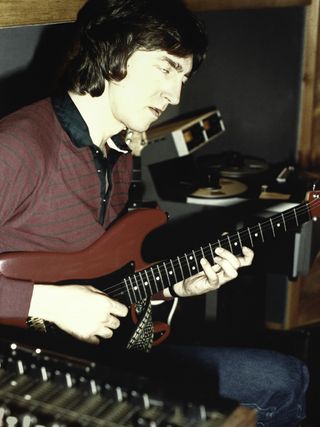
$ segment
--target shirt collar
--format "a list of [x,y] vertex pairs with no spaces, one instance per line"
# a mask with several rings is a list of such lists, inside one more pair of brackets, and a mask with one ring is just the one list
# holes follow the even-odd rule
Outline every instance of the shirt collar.
[[[79,148],[88,146],[93,148],[94,144],[90,136],[89,130],[86,123],[68,93],[64,93],[64,94],[52,96],[52,104],[58,118],[64,130],[66,131],[74,145]],[[107,142],[110,148],[123,153],[127,153],[131,152],[125,141],[125,136],[122,132],[109,138]]]
[[117,136],[113,136],[113,137],[108,139],[106,143],[110,148],[115,149],[115,150],[126,154],[131,151],[127,144],[125,142],[121,137],[121,139],[119,138],[120,141],[115,142],[115,137]]

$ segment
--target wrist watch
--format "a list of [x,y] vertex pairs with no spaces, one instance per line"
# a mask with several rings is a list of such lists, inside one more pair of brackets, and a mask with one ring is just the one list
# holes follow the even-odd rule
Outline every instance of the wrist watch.
[[30,328],[35,330],[39,332],[45,333],[47,332],[47,328],[46,321],[40,318],[36,317],[28,317],[26,321],[27,326]]

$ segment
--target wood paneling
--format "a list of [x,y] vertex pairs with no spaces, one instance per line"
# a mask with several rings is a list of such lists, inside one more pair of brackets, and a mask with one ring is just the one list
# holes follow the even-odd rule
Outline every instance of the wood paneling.
[[77,12],[85,2],[85,0],[9,0],[0,0],[0,26],[4,27],[11,26],[19,26],[26,25],[68,22],[75,20]]
[[299,163],[304,169],[310,169],[319,168],[320,164],[320,70],[320,62],[319,53],[320,39],[319,22],[320,0],[313,0],[312,5],[306,8],[305,34],[304,41],[304,55],[302,75],[302,79],[300,113],[299,153],[298,157]]
[[[28,25],[68,22],[75,20],[77,12],[86,0],[0,0],[0,27]],[[188,6],[195,11],[220,10],[250,8],[301,6],[310,4],[312,0],[185,0]]]
[[185,0],[186,4],[194,11],[220,10],[241,9],[251,9],[264,8],[281,7],[300,6],[304,6],[310,4],[312,0],[197,0]]

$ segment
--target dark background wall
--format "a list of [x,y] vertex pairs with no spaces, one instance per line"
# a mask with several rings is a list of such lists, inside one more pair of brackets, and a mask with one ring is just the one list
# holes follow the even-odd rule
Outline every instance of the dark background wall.
[[229,149],[239,151],[243,154],[257,155],[268,161],[281,161],[295,155],[296,148],[301,74],[304,8],[282,8],[244,11],[211,12],[202,15],[208,28],[210,48],[207,61],[196,77],[196,84],[187,89],[182,108],[188,110],[212,104],[216,105],[222,112],[227,132],[211,146],[207,146],[204,153],[216,150]]
[[58,66],[63,56],[70,29],[70,24],[61,24],[57,25],[16,27],[0,29],[0,117],[20,107],[43,97],[50,93],[57,72]]

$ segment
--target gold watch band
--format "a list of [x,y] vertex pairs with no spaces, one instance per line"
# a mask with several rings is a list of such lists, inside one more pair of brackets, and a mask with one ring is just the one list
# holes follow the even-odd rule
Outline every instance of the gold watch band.
[[45,320],[42,319],[37,317],[28,317],[26,321],[27,324],[29,328],[31,328],[39,332],[46,333],[47,331],[46,323]]

